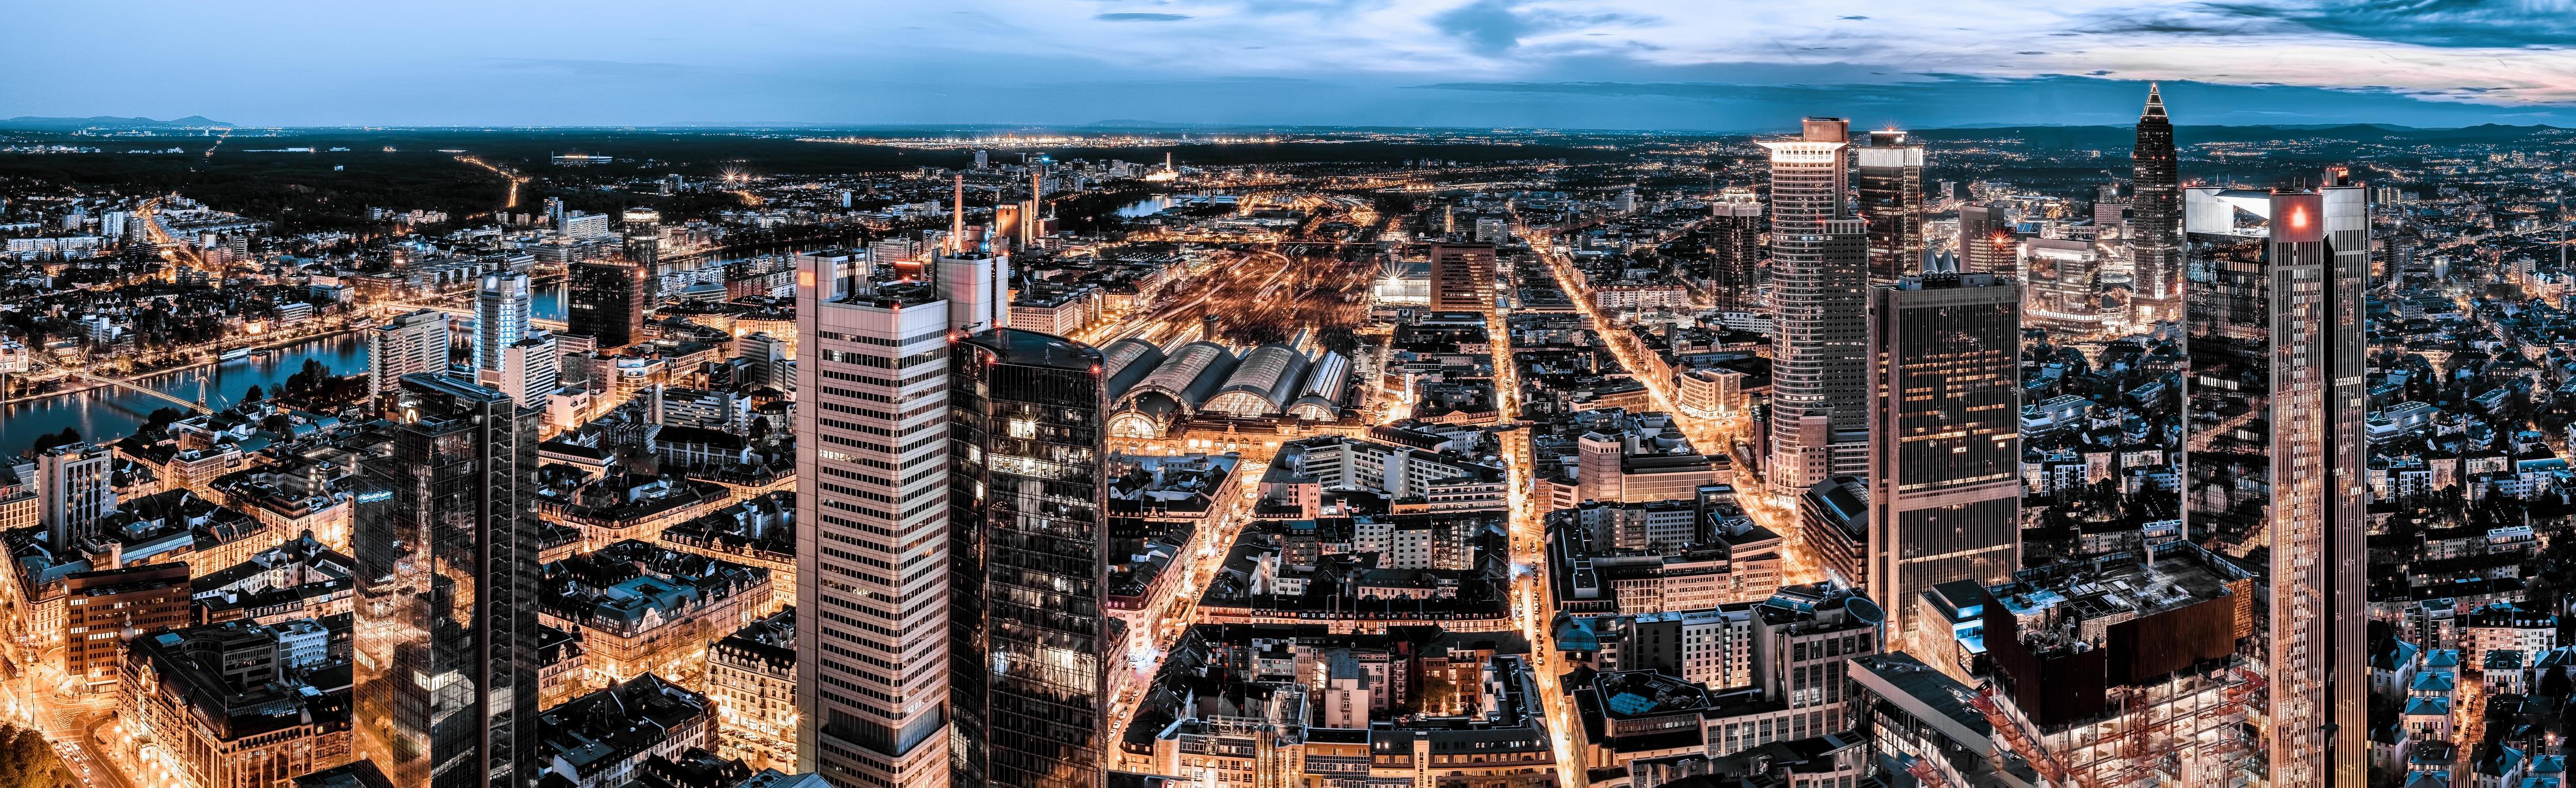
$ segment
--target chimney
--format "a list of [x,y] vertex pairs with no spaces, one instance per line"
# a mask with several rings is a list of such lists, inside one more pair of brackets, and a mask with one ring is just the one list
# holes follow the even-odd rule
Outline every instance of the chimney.
[[963,174],[959,173],[955,175],[955,182],[952,212],[952,227],[947,240],[948,254],[953,257],[960,254],[963,237]]

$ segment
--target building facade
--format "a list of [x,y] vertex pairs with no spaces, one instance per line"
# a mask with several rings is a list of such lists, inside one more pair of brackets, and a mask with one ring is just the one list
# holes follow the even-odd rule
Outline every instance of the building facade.
[[2249,566],[2270,592],[2254,638],[2267,663],[2270,769],[2273,785],[2359,784],[2367,755],[2364,512],[2364,296],[2370,275],[2368,201],[2365,189],[2331,170],[2321,190],[2260,192],[2196,187],[2183,192],[2190,281],[2186,287],[2188,348],[2185,516],[2190,536]]
[[1867,417],[1865,335],[1867,236],[1865,221],[1851,218],[1845,198],[1848,121],[1838,118],[1807,118],[1802,139],[1760,143],[1770,151],[1773,302],[1776,313],[1769,456],[1765,474],[1775,493],[1795,493],[1833,474],[1839,464],[1856,471]]
[[2129,247],[2137,299],[2146,312],[2140,323],[2181,318],[2179,303],[2185,289],[2182,252],[2183,210],[2173,127],[2162,102],[2159,88],[2153,83],[2136,127],[2133,154],[2134,195],[2131,201]]
[[953,786],[1103,786],[1108,772],[1108,678],[1120,639],[1106,610],[1109,534],[1105,514],[1105,384],[1100,351],[1059,337],[1007,328],[976,334],[958,345],[952,364],[951,564],[951,683]]
[[570,301],[567,312],[567,333],[592,337],[596,348],[604,350],[622,347],[641,340],[647,315],[653,304],[653,269],[646,266],[604,262],[586,262],[573,265],[570,272]]
[[391,434],[385,453],[366,462],[357,488],[353,546],[361,571],[354,650],[360,719],[357,749],[401,784],[454,788],[531,785],[536,779],[539,676],[539,530],[533,491],[522,488],[536,475],[540,412],[521,408],[506,395],[442,375],[412,373],[379,402]]
[[1869,133],[1869,145],[1856,150],[1855,184],[1863,218],[1868,222],[1869,280],[1872,284],[1889,284],[1921,268],[1924,249],[1922,172],[1925,162],[1925,146],[1908,140],[1904,131],[1878,131]]
[[1904,278],[1892,286],[1874,289],[1871,311],[1872,391],[1867,539],[1863,549],[1868,594],[1888,611],[1891,632],[1907,632],[1900,615],[1935,584],[1959,580],[1988,584],[2005,581],[2020,564],[2019,293],[2010,279],[1989,274],[1934,273]]

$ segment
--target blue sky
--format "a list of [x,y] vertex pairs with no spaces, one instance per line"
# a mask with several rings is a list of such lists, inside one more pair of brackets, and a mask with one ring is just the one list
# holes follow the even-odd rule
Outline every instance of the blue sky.
[[2576,0],[2305,0],[2190,2],[1940,0],[1856,2],[1569,0],[942,0],[938,2],[467,0],[395,5],[275,0],[217,3],[140,0],[114,3],[30,2],[12,11],[13,45],[0,51],[0,116],[199,115],[251,125],[1075,124],[1124,120],[1181,123],[1781,130],[1803,114],[1844,114],[1865,125],[2124,124],[2134,119],[2143,80],[2162,80],[2179,124],[2376,122],[2423,126],[2576,122]]

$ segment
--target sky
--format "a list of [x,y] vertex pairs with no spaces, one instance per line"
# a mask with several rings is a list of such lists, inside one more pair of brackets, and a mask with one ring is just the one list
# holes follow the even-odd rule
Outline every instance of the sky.
[[1080,124],[1345,125],[1776,131],[1809,114],[1844,115],[1867,127],[2131,123],[2149,80],[2161,80],[2177,124],[2375,123],[2436,127],[2491,123],[2576,125],[2576,0],[2293,0],[2201,2],[1886,0],[1867,2],[1652,0],[736,0],[718,3],[651,0],[442,0],[436,3],[144,0],[99,3],[28,0],[11,11],[12,44],[0,52],[0,116],[198,116],[247,125],[443,125]]

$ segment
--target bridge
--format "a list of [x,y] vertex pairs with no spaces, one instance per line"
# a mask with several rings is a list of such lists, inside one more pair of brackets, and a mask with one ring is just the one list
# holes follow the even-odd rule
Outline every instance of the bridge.
[[48,361],[37,360],[36,364],[86,381],[113,386],[148,395],[168,402],[201,415],[214,413],[203,401],[188,401],[171,394],[144,386],[128,380],[106,377],[55,365]]

